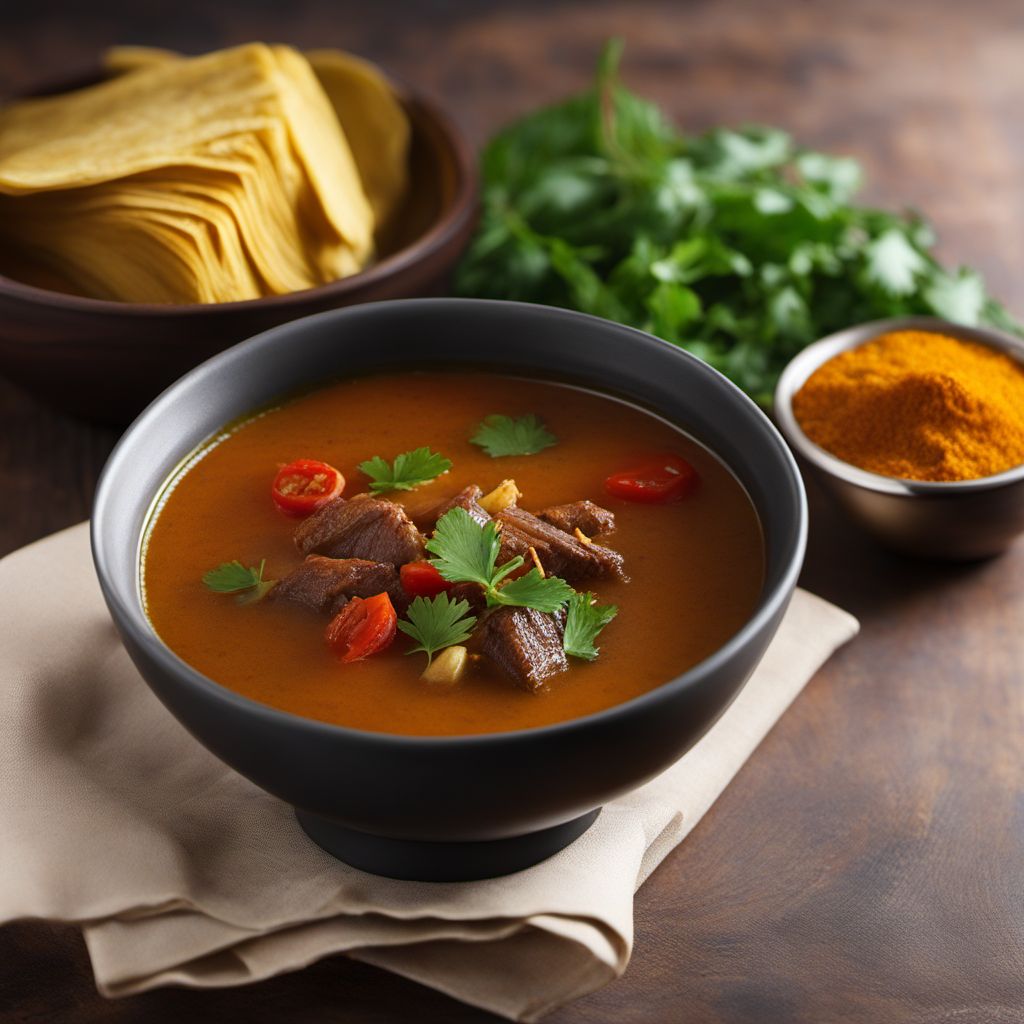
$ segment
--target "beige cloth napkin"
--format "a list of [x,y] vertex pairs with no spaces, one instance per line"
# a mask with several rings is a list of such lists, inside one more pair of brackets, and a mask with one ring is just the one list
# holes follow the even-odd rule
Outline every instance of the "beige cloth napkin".
[[0,563],[0,923],[24,916],[81,922],[100,992],[116,997],[171,983],[200,987],[238,985],[286,972],[339,952],[401,974],[512,1019],[529,1021],[619,976],[630,960],[633,893],[701,817],[823,661],[859,628],[851,615],[799,590],[760,669],[711,732],[676,765],[641,789],[605,807],[594,826],[574,844],[540,866],[507,878],[463,884],[408,883],[378,878],[337,863],[306,838],[288,808],[227,768],[194,741],[149,692],[118,642],[95,581],[84,523],[22,550]]

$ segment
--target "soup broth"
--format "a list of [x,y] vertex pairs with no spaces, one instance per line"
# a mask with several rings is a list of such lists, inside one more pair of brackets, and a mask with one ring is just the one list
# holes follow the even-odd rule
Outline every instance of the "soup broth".
[[[159,502],[144,544],[142,576],[147,613],[160,638],[183,659],[218,684],[255,700],[301,716],[363,730],[427,736],[489,733],[548,725],[606,709],[651,690],[699,663],[729,639],[751,615],[762,589],[764,556],[762,533],[753,505],[741,485],[717,457],[691,438],[647,411],[596,393],[550,382],[478,373],[404,373],[362,377],[332,384],[251,419],[210,442],[172,479]],[[281,579],[303,561],[292,537],[300,521],[282,514],[270,497],[270,483],[279,467],[298,458],[320,459],[338,468],[347,480],[346,499],[368,487],[357,464],[378,454],[387,459],[425,445],[451,459],[451,471],[414,490],[381,495],[403,505],[415,521],[471,483],[488,490],[512,477],[522,493],[518,505],[531,512],[587,498],[616,513],[615,530],[596,540],[622,554],[627,579],[598,579],[575,585],[618,607],[618,614],[597,638],[600,654],[593,662],[570,657],[570,667],[533,693],[519,688],[485,657],[475,657],[464,677],[450,689],[431,686],[419,678],[427,660],[401,632],[388,649],[358,662],[342,663],[324,640],[326,620],[304,608],[267,600],[245,606],[202,585],[209,569],[234,558],[249,567],[265,560],[265,578]],[[610,496],[604,489],[607,476],[666,450],[680,455],[696,469],[701,481],[695,491],[677,502],[647,505]],[[537,414],[559,442],[536,454],[494,458],[468,440],[485,416]]]

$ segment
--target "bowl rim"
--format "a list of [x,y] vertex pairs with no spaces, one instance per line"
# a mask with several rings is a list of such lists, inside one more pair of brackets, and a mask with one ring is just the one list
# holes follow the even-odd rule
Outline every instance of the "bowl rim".
[[[806,492],[793,453],[763,410],[727,377],[687,351],[640,330],[585,313],[543,305],[502,300],[445,297],[385,300],[326,311],[273,327],[214,356],[187,373],[158,396],[127,429],[108,458],[97,485],[90,524],[90,543],[95,569],[105,601],[120,631],[129,630],[132,640],[163,671],[221,703],[272,723],[282,718],[295,727],[321,736],[340,737],[354,743],[389,744],[407,750],[429,750],[447,746],[469,747],[560,737],[642,711],[714,674],[785,611],[796,585],[806,550],[809,517]],[[597,712],[543,726],[521,729],[447,736],[423,736],[363,730],[304,717],[248,698],[216,682],[188,664],[159,637],[140,604],[137,585],[138,559],[133,559],[132,603],[124,601],[120,584],[112,578],[105,554],[102,524],[107,505],[115,499],[115,485],[133,435],[174,406],[178,391],[190,385],[194,378],[237,357],[240,348],[255,349],[276,344],[276,339],[309,322],[374,315],[375,310],[397,305],[423,310],[453,305],[494,309],[514,308],[522,315],[585,323],[591,327],[621,332],[630,343],[667,350],[734,393],[780,458],[797,506],[797,523],[779,542],[784,545],[781,571],[773,586],[766,585],[753,612],[732,636],[702,661],[640,695]]]
[[915,315],[872,320],[848,327],[821,338],[807,346],[786,365],[776,386],[773,405],[774,415],[780,430],[796,451],[821,472],[863,489],[883,494],[906,497],[930,497],[974,494],[999,488],[1024,481],[1024,463],[990,476],[960,481],[923,481],[885,476],[860,468],[837,457],[810,439],[799,424],[792,407],[793,396],[816,370],[840,353],[857,348],[883,334],[901,330],[921,330],[944,334],[962,340],[974,342],[1004,353],[1024,365],[1024,340],[993,327],[964,325],[935,316]]
[[[0,273],[0,295],[71,312],[145,318],[155,317],[188,319],[197,316],[229,316],[259,310],[285,310],[323,299],[348,297],[428,260],[462,230],[475,213],[479,194],[479,179],[474,152],[451,116],[434,99],[383,72],[392,84],[399,100],[414,125],[418,124],[433,133],[450,155],[455,172],[454,192],[425,233],[380,261],[354,274],[302,290],[257,298],[214,303],[132,303],[75,295],[30,284]],[[77,87],[69,82],[67,88]]]

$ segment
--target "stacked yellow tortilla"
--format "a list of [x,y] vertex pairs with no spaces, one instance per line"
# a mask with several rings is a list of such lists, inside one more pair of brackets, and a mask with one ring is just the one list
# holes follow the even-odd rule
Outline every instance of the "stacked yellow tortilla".
[[316,73],[304,56],[286,47],[252,44],[195,58],[133,48],[114,50],[107,61],[118,77],[88,89],[49,98],[21,102],[0,110],[0,240],[8,266],[19,253],[75,293],[129,302],[181,303],[234,301],[301,290],[354,273],[372,259],[375,230],[393,214],[406,189],[408,126],[404,113],[386,83],[372,67],[338,52],[318,53]]

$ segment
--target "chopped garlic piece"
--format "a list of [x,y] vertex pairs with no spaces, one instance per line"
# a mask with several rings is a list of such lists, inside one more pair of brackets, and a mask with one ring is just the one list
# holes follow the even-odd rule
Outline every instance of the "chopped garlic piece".
[[479,499],[479,505],[489,514],[493,516],[511,506],[515,505],[522,494],[513,479],[506,479],[490,492]]
[[591,538],[584,533],[579,527],[574,527],[574,533],[579,541],[586,545],[591,545],[593,542]]
[[437,655],[420,676],[422,680],[433,685],[452,686],[459,682],[468,664],[468,652],[466,647],[457,645],[446,648]]

